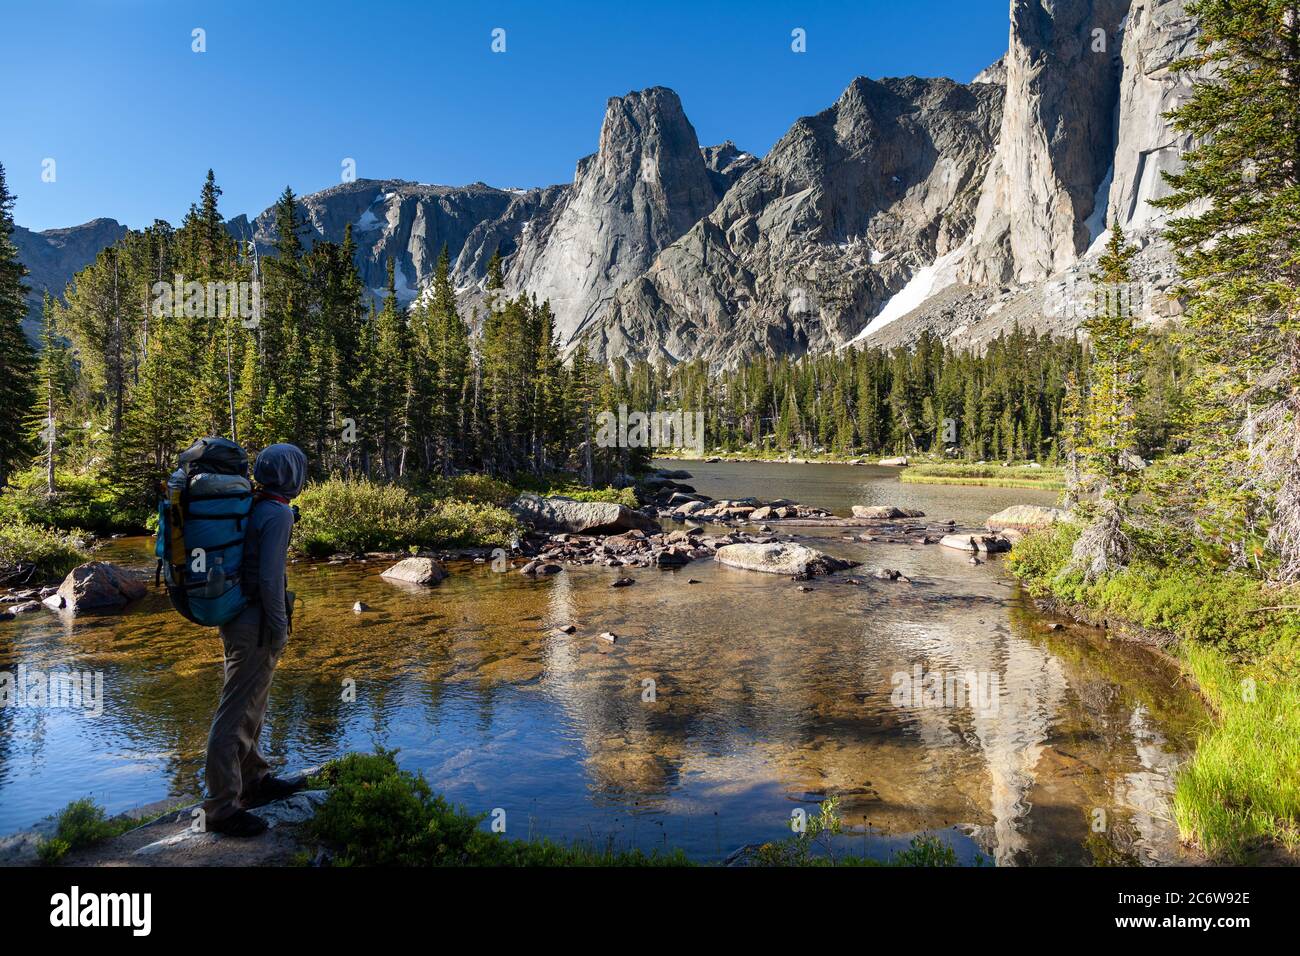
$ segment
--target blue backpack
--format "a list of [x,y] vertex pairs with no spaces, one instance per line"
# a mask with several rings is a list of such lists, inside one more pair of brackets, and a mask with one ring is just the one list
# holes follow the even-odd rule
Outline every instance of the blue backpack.
[[235,618],[247,605],[240,574],[246,532],[254,497],[248,474],[248,456],[237,443],[218,436],[199,439],[178,457],[178,468],[160,488],[156,556],[158,560],[156,580],[162,579],[175,610],[191,621],[204,626],[222,626]]

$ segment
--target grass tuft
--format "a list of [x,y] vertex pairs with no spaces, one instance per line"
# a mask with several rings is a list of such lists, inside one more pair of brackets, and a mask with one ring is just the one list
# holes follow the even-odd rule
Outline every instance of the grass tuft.
[[70,852],[91,847],[117,836],[138,825],[136,821],[126,817],[108,818],[104,810],[87,797],[72,802],[59,812],[54,836],[41,842],[37,848],[39,859],[46,865],[56,865]]

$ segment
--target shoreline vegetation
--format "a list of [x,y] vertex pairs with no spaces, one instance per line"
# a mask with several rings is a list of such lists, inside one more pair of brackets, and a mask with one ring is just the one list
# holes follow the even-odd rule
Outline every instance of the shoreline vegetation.
[[1064,468],[1033,461],[1007,462],[968,462],[925,457],[857,456],[843,453],[827,452],[810,453],[805,457],[781,457],[773,455],[772,450],[752,450],[741,453],[716,450],[710,454],[690,454],[689,450],[673,449],[669,455],[654,455],[655,460],[686,463],[755,463],[788,465],[809,464],[835,464],[849,466],[872,465],[897,469],[900,483],[959,485],[1049,490],[1059,491],[1067,487]]
[[[717,865],[694,862],[681,850],[665,846],[651,850],[618,846],[616,839],[559,841],[538,837],[516,838],[484,826],[491,815],[471,813],[434,792],[421,774],[399,768],[396,751],[379,750],[374,753],[349,753],[307,774],[306,789],[321,794],[314,811],[302,823],[290,824],[292,850],[284,863],[299,866],[391,867],[696,867],[709,865],[764,867],[951,867],[960,865],[955,851],[935,833],[925,832],[913,837],[907,847],[880,858],[866,856],[855,840],[838,839],[844,832],[836,800],[826,800],[808,819],[805,831],[779,840],[740,847]],[[162,815],[129,811],[112,817],[90,799],[81,797],[47,820],[34,844],[33,864],[117,865],[132,849],[113,845],[124,836],[138,835],[155,826],[189,820],[189,807],[174,804]],[[988,861],[977,855],[972,865],[983,866]]]
[[1181,839],[1215,861],[1243,864],[1263,860],[1291,863],[1300,862],[1300,613],[1300,588],[1274,589],[1245,574],[1225,574],[1188,566],[1164,566],[1139,561],[1103,579],[1088,583],[1069,561],[1083,528],[1064,522],[1024,537],[1008,557],[1009,568],[1039,603],[1084,623],[1106,627],[1111,634],[1161,644],[1199,690],[1215,721],[1176,776],[1173,810]]

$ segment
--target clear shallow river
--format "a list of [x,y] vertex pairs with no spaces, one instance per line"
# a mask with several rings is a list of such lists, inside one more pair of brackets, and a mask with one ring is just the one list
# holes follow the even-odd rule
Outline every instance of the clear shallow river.
[[[818,579],[805,594],[791,581],[697,561],[677,571],[636,569],[634,587],[610,589],[615,570],[581,567],[538,581],[459,561],[441,587],[413,592],[378,578],[386,564],[294,564],[290,584],[301,598],[295,629],[273,687],[266,742],[271,759],[293,769],[351,750],[397,746],[403,766],[423,771],[435,788],[474,811],[506,810],[508,833],[682,848],[699,860],[719,860],[743,844],[784,837],[792,810],[840,794],[850,849],[882,857],[920,831],[936,830],[969,861],[977,852],[1000,863],[1175,862],[1181,857],[1168,810],[1173,775],[1204,716],[1166,663],[1082,628],[1049,632],[996,561],[973,568],[963,555],[936,547],[845,542],[837,530],[799,537],[838,556],[903,570],[915,583]],[[0,625],[0,668],[102,670],[108,700],[98,718],[67,710],[0,708],[0,834],[23,827],[88,793],[113,811],[200,789],[203,748],[221,682],[216,634],[183,622],[157,593],[122,616],[66,622],[45,611]],[[846,513],[851,503],[913,505],[936,518],[975,523],[1012,502],[1051,502],[1050,493],[898,483],[896,472],[871,467],[691,463],[692,485],[712,496],[784,497]],[[899,707],[891,699],[897,673],[976,673],[990,682],[996,706]],[[100,556],[148,566],[151,540],[131,539],[108,544]],[[578,633],[556,637],[549,628],[572,621]],[[613,647],[594,638],[608,629],[621,636]],[[349,679],[357,684],[356,702],[340,699]],[[360,598],[373,610],[357,616],[350,608]],[[646,680],[654,681],[656,700],[643,701]]]

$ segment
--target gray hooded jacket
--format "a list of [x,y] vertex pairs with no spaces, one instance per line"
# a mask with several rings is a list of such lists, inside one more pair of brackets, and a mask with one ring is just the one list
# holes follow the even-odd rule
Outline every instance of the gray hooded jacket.
[[[261,604],[263,634],[275,645],[283,644],[289,633],[289,614],[286,605],[287,576],[286,572],[287,552],[294,521],[292,507],[270,498],[259,497],[254,505],[246,538],[242,570],[242,585],[250,600]],[[306,455],[292,444],[273,444],[262,451],[257,457],[252,476],[260,489],[290,500],[301,492],[307,473]]]

